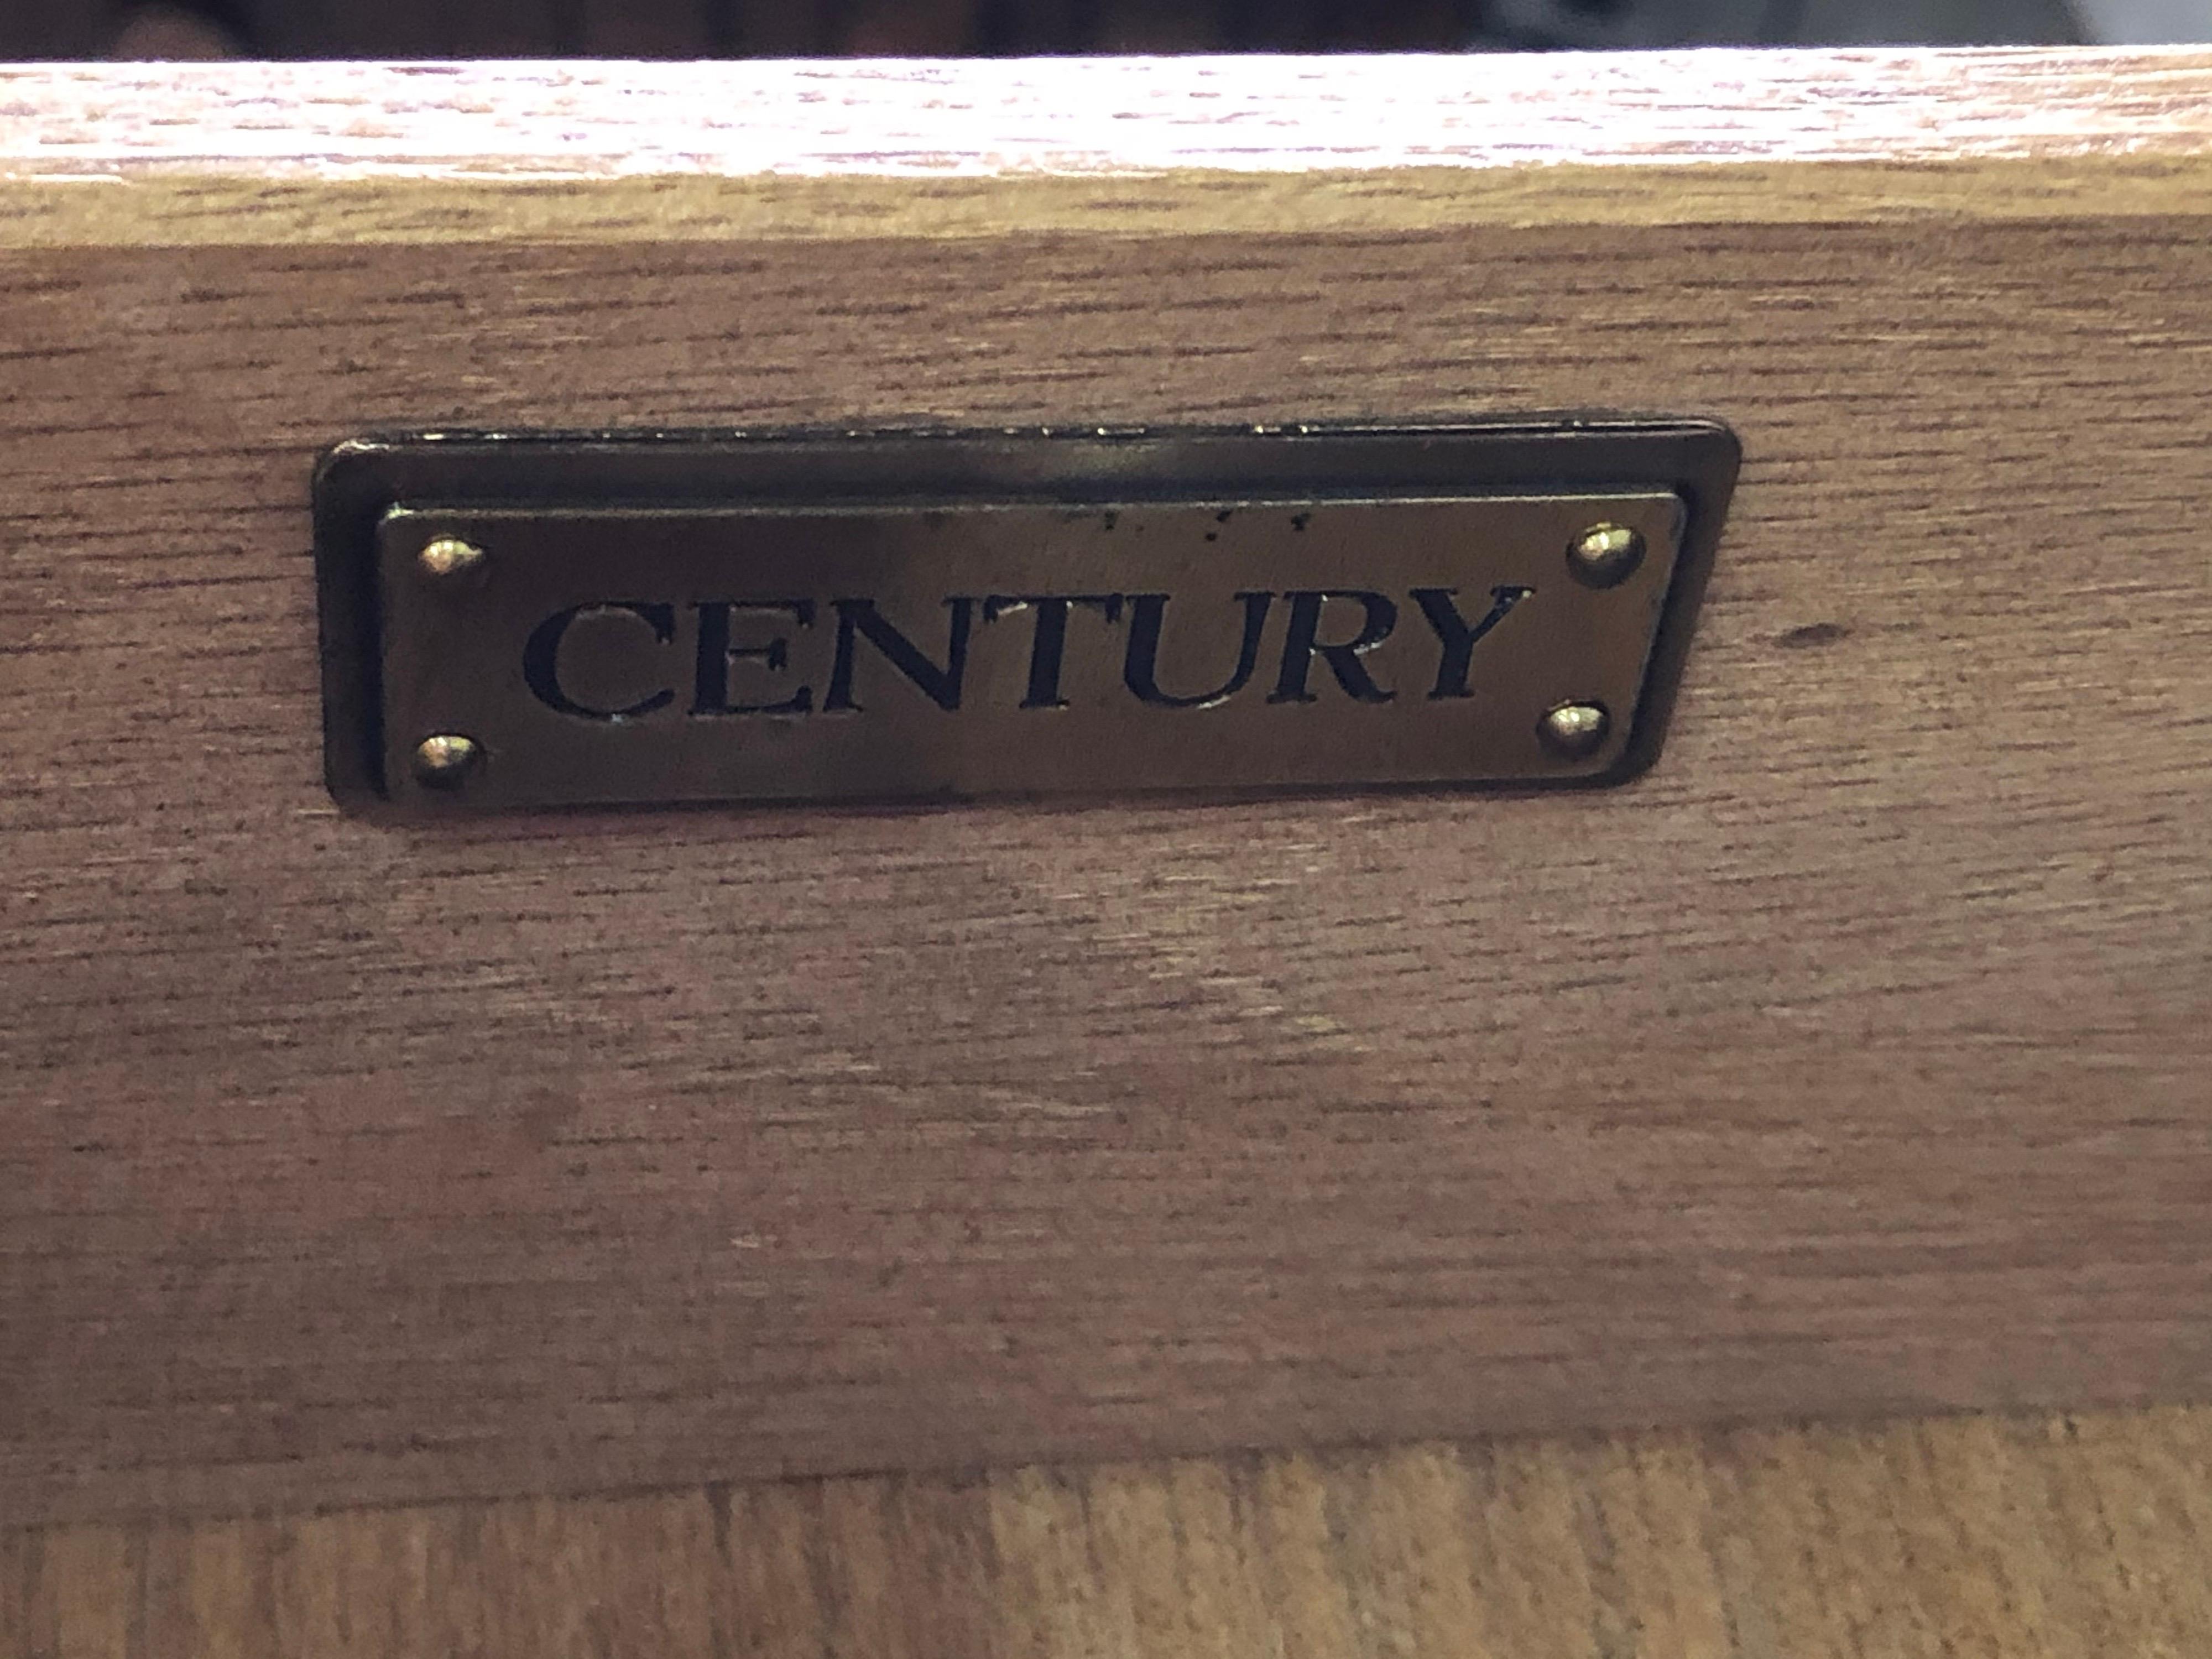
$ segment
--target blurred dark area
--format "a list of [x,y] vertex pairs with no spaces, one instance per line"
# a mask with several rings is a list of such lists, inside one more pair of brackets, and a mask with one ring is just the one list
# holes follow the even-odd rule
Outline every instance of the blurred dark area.
[[1534,50],[1713,45],[2054,44],[2095,40],[2201,39],[2212,31],[2212,0],[0,0],[0,58],[226,58],[1005,56],[1052,53]]

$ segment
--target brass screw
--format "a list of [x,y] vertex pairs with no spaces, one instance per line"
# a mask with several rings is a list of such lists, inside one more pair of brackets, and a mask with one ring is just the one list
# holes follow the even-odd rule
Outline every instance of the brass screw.
[[446,790],[458,788],[483,762],[483,748],[471,738],[460,734],[441,733],[426,737],[416,745],[413,754],[413,770],[417,781],[427,788]]
[[1610,732],[1610,716],[1602,703],[1577,701],[1560,703],[1547,712],[1538,724],[1538,735],[1543,745],[1557,757],[1567,760],[1583,760],[1599,750]]
[[418,555],[417,562],[424,573],[441,584],[454,585],[481,577],[488,570],[488,556],[483,549],[459,537],[440,536],[425,544]]
[[1644,538],[1637,530],[1607,521],[1593,526],[1581,532],[1569,545],[1567,555],[1570,571],[1577,580],[1595,589],[1610,588],[1624,581],[1641,565],[1646,549]]

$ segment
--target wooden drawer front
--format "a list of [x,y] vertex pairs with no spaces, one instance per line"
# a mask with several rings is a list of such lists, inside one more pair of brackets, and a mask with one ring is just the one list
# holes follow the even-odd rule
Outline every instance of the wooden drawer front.
[[[2212,58],[2003,53],[1120,64],[17,70],[0,84],[0,1511],[15,1516],[398,1498],[1591,1424],[2201,1395],[2212,1380]],[[307,483],[321,447],[376,428],[1263,421],[1656,410],[1726,420],[1747,456],[1662,762],[1626,792],[1519,799],[1427,795],[1061,807],[592,814],[390,829],[340,815],[322,787]]]

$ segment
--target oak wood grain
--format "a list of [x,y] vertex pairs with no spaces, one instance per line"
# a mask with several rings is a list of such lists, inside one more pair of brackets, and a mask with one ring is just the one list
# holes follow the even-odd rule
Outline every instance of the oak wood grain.
[[2202,1410],[1463,1443],[941,1477],[882,1477],[242,1519],[89,1524],[0,1534],[0,1650],[14,1659],[252,1659],[313,1653],[335,1659],[410,1659],[427,1653],[537,1659],[605,1655],[1109,1659],[1281,1654],[1300,1659],[1391,1659],[1444,1653],[1472,1659],[2075,1659],[2203,1653],[2212,1642],[2212,1601],[2202,1567],[2212,1516],[2212,1422]]
[[[0,1511],[28,1521],[1746,1417],[2191,1397],[2212,1382],[2212,564],[2202,556],[2212,440],[2211,58],[2156,53],[1814,56],[1254,66],[1242,106],[1191,114],[1242,72],[1216,64],[621,70],[477,69],[25,71],[0,96]],[[320,788],[307,477],[322,445],[376,428],[1292,420],[1571,409],[1655,410],[1729,420],[1747,455],[1666,756],[1648,780],[1605,796],[568,817],[395,830],[339,817]]]
[[1046,233],[1095,237],[1370,233],[1420,238],[1481,228],[2063,218],[2191,215],[2212,178],[2212,53],[2174,47],[2130,51],[1712,52],[1511,56],[1043,59],[1014,63],[71,65],[0,68],[0,247],[381,243],[949,240]]

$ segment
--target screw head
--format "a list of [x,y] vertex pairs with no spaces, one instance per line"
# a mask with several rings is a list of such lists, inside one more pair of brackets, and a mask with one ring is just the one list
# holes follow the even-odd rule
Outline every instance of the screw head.
[[417,556],[418,566],[427,575],[443,585],[453,585],[480,579],[488,570],[488,556],[483,548],[456,536],[440,536],[425,544]]
[[427,788],[447,790],[457,788],[483,763],[483,749],[474,739],[461,734],[441,733],[426,737],[416,745],[413,753],[413,769],[416,781]]
[[1557,757],[1567,760],[1584,760],[1601,748],[1610,731],[1610,714],[1601,702],[1575,701],[1560,703],[1547,711],[1538,723],[1538,736],[1544,747]]
[[1607,521],[1586,528],[1570,543],[1566,554],[1570,572],[1577,580],[1588,586],[1601,589],[1612,587],[1626,580],[1640,565],[1647,550],[1644,538],[1637,530]]

